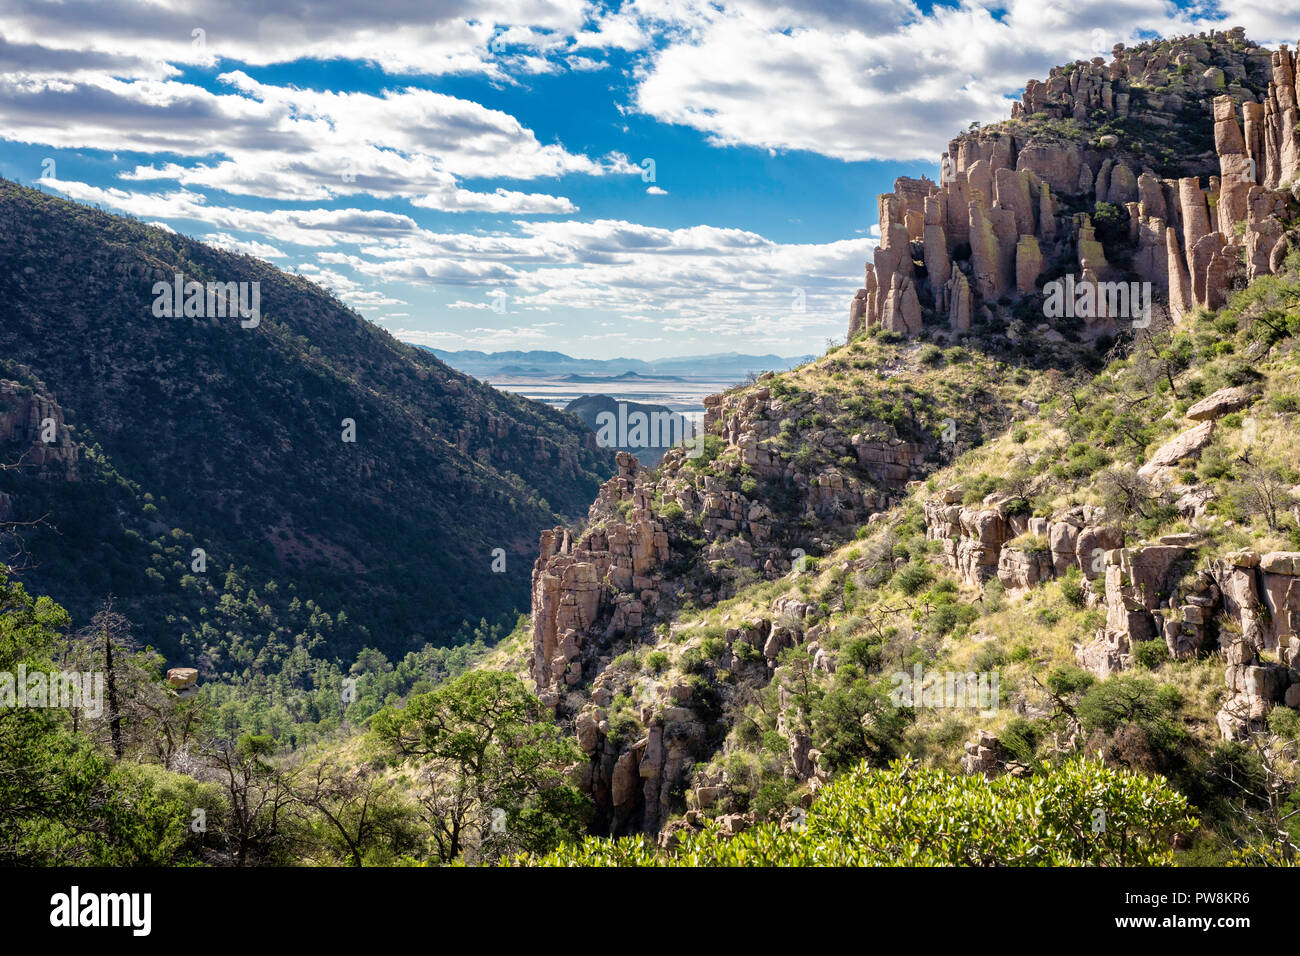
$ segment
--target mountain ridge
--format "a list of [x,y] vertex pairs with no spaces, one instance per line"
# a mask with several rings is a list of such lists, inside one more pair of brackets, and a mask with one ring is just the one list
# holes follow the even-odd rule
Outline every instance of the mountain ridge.
[[[147,637],[171,656],[195,658],[206,651],[198,609],[222,590],[182,583],[191,560],[170,544],[166,556],[145,541],[171,540],[170,528],[183,529],[223,573],[243,568],[255,586],[282,576],[314,582],[309,595],[347,613],[357,623],[324,642],[348,655],[371,643],[396,651],[454,633],[462,618],[505,615],[521,603],[527,587],[518,572],[491,572],[495,547],[524,565],[525,528],[577,510],[611,459],[571,417],[483,385],[365,321],[324,290],[269,264],[0,181],[0,292],[9,310],[0,332],[6,378],[30,378],[67,419],[59,432],[84,448],[82,489],[105,497],[103,513],[94,516],[64,497],[51,520],[99,537],[80,541],[83,575],[48,581],[72,545],[52,528],[28,536],[39,561],[29,574],[83,616],[111,591],[131,595]],[[152,310],[155,282],[170,283],[177,273],[198,281],[260,282],[261,318],[256,328],[242,328],[239,318],[195,317],[157,318]],[[39,514],[50,486],[29,480],[21,468],[4,476],[13,514]],[[113,489],[121,480],[142,485],[147,511],[131,518],[132,534],[115,516],[130,508]],[[140,579],[148,567],[165,583]],[[262,638],[278,645],[292,635]]]

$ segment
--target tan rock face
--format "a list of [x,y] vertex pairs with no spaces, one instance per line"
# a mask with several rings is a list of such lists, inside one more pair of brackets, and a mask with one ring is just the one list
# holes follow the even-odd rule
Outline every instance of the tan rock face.
[[1137,180],[1138,201],[1141,207],[1141,214],[1145,217],[1167,220],[1167,208],[1161,181],[1152,172],[1144,171]]
[[969,331],[971,324],[973,304],[970,285],[964,273],[959,270],[954,270],[948,294],[949,302],[949,322],[950,328],[955,334]]
[[997,169],[994,175],[994,199],[999,206],[1010,211],[1014,218],[1016,235],[1033,235],[1036,226],[1029,175],[1027,171],[1017,172],[1009,168]]
[[1018,292],[1023,295],[1031,294],[1037,289],[1036,280],[1043,270],[1043,260],[1037,239],[1031,235],[1022,235],[1016,247],[1016,287]]
[[1202,399],[1189,408],[1186,414],[1188,418],[1198,421],[1214,420],[1250,405],[1258,396],[1254,390],[1245,386],[1223,388]]
[[1200,452],[1211,442],[1214,430],[1214,421],[1206,421],[1178,435],[1160,447],[1139,471],[1143,476],[1153,475],[1157,469],[1172,466],[1180,462],[1199,456]]
[[1082,163],[1079,148],[1076,144],[1030,144],[1021,149],[1017,158],[1017,170],[1033,173],[1056,194],[1071,194],[1076,191]]
[[1112,169],[1107,191],[1107,201],[1117,205],[1123,205],[1138,200],[1139,194],[1137,178],[1134,172],[1127,166],[1123,164],[1118,164]]
[[999,240],[993,225],[981,202],[972,201],[969,206],[969,224],[971,255],[973,274],[973,289],[984,299],[995,300],[1001,296],[1008,286],[1002,271],[1002,253]]
[[1018,549],[1006,547],[999,552],[996,576],[1008,591],[1028,591],[1053,575],[1052,556],[1049,551],[1035,552],[1025,552]]
[[1186,267],[1186,259],[1178,245],[1176,229],[1172,226],[1168,226],[1165,231],[1168,292],[1168,299],[1171,316],[1175,322],[1179,322],[1193,307],[1190,284]]
[[867,288],[861,288],[855,295],[850,305],[849,326],[849,337],[851,338],[862,332],[866,327],[868,292]]
[[[1146,49],[1116,50],[1113,59],[1053,71],[1046,82],[1030,81],[1012,116],[1045,115],[1091,122],[1098,111],[1152,125],[1174,125],[1193,91],[1218,93],[1213,115],[1204,121],[1215,133],[1217,176],[1198,158],[1188,163],[1202,175],[1163,181],[1150,171],[1131,165],[1123,135],[1109,134],[1089,143],[1050,143],[1020,140],[1022,134],[1004,131],[968,133],[950,142],[940,181],[898,179],[893,193],[880,196],[881,243],[874,256],[875,287],[869,281],[866,305],[855,299],[850,307],[851,334],[879,323],[909,336],[920,327],[914,316],[928,308],[948,317],[951,331],[966,331],[966,314],[1003,298],[1035,295],[1037,274],[1070,247],[1057,216],[1062,197],[1125,207],[1135,251],[1116,249],[1111,263],[1086,214],[1077,214],[1071,226],[1080,276],[1091,282],[1118,281],[1126,269],[1153,285],[1177,322],[1195,307],[1220,308],[1238,276],[1248,279],[1280,271],[1291,244],[1284,207],[1290,196],[1278,188],[1300,169],[1300,148],[1296,145],[1295,56],[1286,50],[1270,56],[1231,33],[1211,33],[1208,37],[1173,40],[1174,56]],[[954,276],[968,246],[971,309],[955,300]],[[1265,59],[1275,79],[1264,103],[1253,102]],[[1130,83],[1148,87],[1138,114],[1130,114]],[[1094,335],[1113,329],[1114,317],[1097,316],[1088,325]],[[1168,69],[1182,67],[1167,94],[1149,91],[1171,86]],[[904,250],[909,240],[923,244],[923,254]],[[922,256],[926,273],[919,272],[911,256]],[[913,310],[909,284],[920,308]],[[1234,104],[1243,101],[1240,119]]]
[[1196,264],[1192,258],[1192,251],[1200,240],[1210,233],[1208,206],[1204,191],[1195,177],[1179,179],[1179,192],[1182,228],[1183,228],[1182,243],[1190,276],[1196,274]]
[[639,582],[647,585],[642,598],[653,600],[653,573],[668,555],[667,534],[635,492],[635,477],[639,466],[634,457],[622,451],[618,456],[619,474],[604,485],[594,509],[630,498],[642,506],[633,509],[627,522],[613,522],[574,541],[563,528],[542,533],[539,557],[533,568],[533,637],[532,676],[539,690],[574,683],[582,677],[582,650],[606,609],[612,614],[608,627],[611,633],[636,631],[642,625],[643,604],[628,593]]
[[195,686],[198,679],[198,671],[194,668],[171,668],[166,673],[166,680],[171,688],[179,692]]
[[[951,260],[944,225],[946,221],[946,200],[941,193],[926,198],[924,237],[924,259],[929,281],[934,289],[945,289],[951,277]],[[943,308],[945,303],[937,303],[938,307]]]
[[[619,638],[653,641],[651,626],[672,621],[672,612],[688,599],[704,607],[729,597],[755,577],[772,579],[792,572],[794,538],[811,525],[843,537],[891,504],[892,493],[927,473],[934,448],[900,439],[892,427],[869,422],[859,434],[842,434],[831,425],[806,431],[807,443],[825,452],[813,465],[797,464],[777,441],[783,421],[837,416],[833,398],[822,395],[775,396],[760,383],[743,391],[705,397],[705,429],[724,443],[725,473],[698,473],[681,449],[670,450],[655,474],[641,468],[631,454],[618,455],[618,473],[600,488],[583,531],[544,531],[533,572],[532,647],[528,665],[539,696],[562,720],[571,718],[574,735],[588,760],[581,770],[583,785],[597,806],[597,830],[617,834],[655,831],[672,812],[695,767],[716,745],[704,726],[714,719],[700,710],[711,705],[694,700],[690,684],[656,688],[654,676],[615,665],[610,652]],[[806,640],[797,607],[774,607],[771,620],[748,622],[743,639],[738,629],[727,629],[729,648],[742,639],[753,652],[728,651],[728,669],[758,668],[769,673],[782,649]],[[612,710],[618,697],[629,698],[645,735],[633,742],[611,735]],[[790,489],[789,499],[765,497],[773,484]],[[682,518],[665,517],[669,506],[681,507]],[[822,654],[818,667],[832,669],[834,660]]]

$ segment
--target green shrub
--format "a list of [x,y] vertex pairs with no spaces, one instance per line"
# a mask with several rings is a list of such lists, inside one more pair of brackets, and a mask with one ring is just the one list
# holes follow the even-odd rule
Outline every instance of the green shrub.
[[913,596],[934,579],[934,573],[928,564],[921,562],[912,562],[899,569],[894,575],[892,581],[892,586],[909,596]]
[[957,603],[944,603],[937,606],[931,614],[926,625],[927,632],[938,637],[946,636],[957,626],[970,623],[979,616],[979,612],[973,606]]
[[1004,608],[1006,603],[1006,588],[998,577],[994,576],[985,585],[983,593],[983,602],[986,613],[996,613]]
[[1133,656],[1136,663],[1149,670],[1158,669],[1162,664],[1171,658],[1164,640],[1157,639],[1138,642],[1133,650]]
[[1015,717],[999,732],[998,738],[1003,747],[1016,759],[1026,764],[1033,764],[1038,744],[1044,735],[1044,725],[1039,721],[1035,721],[1022,717]]
[[660,517],[669,523],[680,521],[684,517],[685,513],[680,504],[675,501],[671,501],[663,505],[659,512]]
[[916,358],[921,364],[933,367],[943,364],[944,358],[944,352],[939,346],[932,344],[927,344],[919,349],[916,354]]
[[516,865],[545,866],[1078,866],[1151,866],[1172,864],[1172,837],[1192,832],[1198,825],[1185,798],[1162,777],[1149,777],[1087,759],[1078,758],[1027,777],[963,775],[900,760],[881,770],[860,763],[821,790],[802,827],[782,831],[777,823],[764,823],[731,837],[715,826],[684,836],[674,852],[661,851],[645,836],[617,839],[588,838],[545,855],[524,855],[510,861]]
[[630,708],[619,708],[612,711],[609,720],[610,729],[607,737],[611,744],[616,747],[626,741],[636,740],[641,728],[640,722]]
[[708,660],[718,660],[727,651],[727,645],[725,639],[721,637],[710,636],[703,639],[700,646],[700,652],[703,657]]
[[1059,584],[1062,596],[1069,605],[1077,609],[1082,609],[1086,602],[1086,595],[1083,585],[1083,577],[1081,571],[1076,567],[1071,567],[1061,578]]
[[1064,697],[1069,696],[1075,693],[1085,691],[1095,683],[1096,679],[1091,673],[1073,664],[1066,664],[1054,668],[1049,673],[1047,679],[1047,685],[1052,692]]

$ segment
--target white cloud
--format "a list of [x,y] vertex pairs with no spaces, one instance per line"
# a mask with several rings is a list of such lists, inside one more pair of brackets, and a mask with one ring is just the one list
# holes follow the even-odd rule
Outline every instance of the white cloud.
[[392,330],[394,335],[401,340],[409,343],[451,349],[470,348],[487,351],[495,351],[534,347],[551,341],[557,323],[539,323],[529,326],[511,326],[503,328],[477,328],[460,331],[415,329],[403,328]]
[[[847,304],[878,231],[837,242],[781,244],[749,230],[709,226],[656,227],[610,218],[584,222],[556,181],[563,177],[641,174],[625,154],[590,155],[544,139],[509,113],[427,88],[405,77],[474,74],[522,89],[539,76],[602,70],[632,60],[628,75],[605,77],[619,112],[697,128],[716,143],[776,150],[806,150],[841,159],[936,159],[950,138],[972,120],[1001,120],[1026,79],[1072,58],[1105,53],[1113,41],[1242,24],[1254,40],[1270,44],[1300,35],[1300,14],[1260,0],[1238,0],[1230,18],[1196,19],[1170,3],[1130,0],[963,0],[924,12],[911,0],[625,0],[615,11],[587,0],[475,0],[474,4],[323,0],[306,16],[264,15],[261,0],[34,4],[0,0],[0,134],[7,140],[73,150],[105,150],[127,156],[118,188],[54,179],[45,186],[150,220],[203,223],[209,242],[267,258],[307,257],[300,271],[386,322],[407,318],[398,294],[454,291],[443,319],[492,310],[491,291],[506,291],[512,321],[493,328],[398,332],[475,347],[554,344],[556,323],[518,324],[522,314],[551,311],[577,330],[576,315],[615,322],[589,339],[632,343],[727,338],[747,348],[843,333]],[[378,91],[321,90],[265,81],[259,66],[304,60],[351,60],[403,78]],[[510,222],[441,233],[422,226],[423,210],[513,218]],[[218,77],[213,90],[185,78],[179,67],[199,65]],[[241,197],[257,198],[261,208],[240,208]],[[645,194],[668,195],[652,183]]]
[[669,331],[744,335],[747,331],[816,329],[822,335],[844,326],[849,293],[861,282],[862,266],[877,242],[864,237],[819,244],[779,244],[749,231],[703,226],[669,229],[616,220],[567,221],[516,223],[516,233],[476,234],[427,232],[387,244],[366,244],[358,257],[325,252],[320,257],[345,262],[354,270],[373,279],[440,288],[448,286],[479,287],[483,299],[463,298],[448,306],[453,310],[490,310],[492,290],[507,291],[509,313],[543,308],[620,315],[627,321],[644,321],[662,325]]
[[116,0],[112,4],[78,0],[56,3],[7,2],[2,6],[8,42],[120,56],[124,50],[146,61],[210,65],[220,57],[257,66],[304,59],[373,61],[387,72],[413,74],[480,73],[499,78],[507,76],[499,63],[517,49],[545,49],[582,30],[592,9],[587,0],[474,0],[473,5],[452,2],[412,3],[401,0],[370,0],[362,5],[351,0],[316,0],[308,7],[269,13],[262,0],[188,0],[184,3],[157,3],[146,0]]
[[630,172],[625,156],[596,160],[541,141],[512,115],[460,98],[413,87],[381,93],[323,92],[259,83],[240,70],[220,75],[228,90],[217,94],[195,85],[169,80],[125,81],[102,74],[69,80],[0,74],[0,126],[9,140],[60,147],[182,154],[198,162],[139,165],[121,176],[128,181],[167,180],[191,189],[216,189],[232,194],[287,201],[319,201],[355,195],[408,198],[413,204],[431,209],[516,214],[567,214],[577,208],[567,197],[497,188],[489,193],[463,188],[461,179],[529,179]]
[[263,211],[207,204],[204,195],[184,190],[167,193],[140,193],[111,188],[103,188],[79,182],[47,179],[42,184],[77,200],[98,204],[140,217],[152,216],[204,222],[228,230],[251,232],[296,244],[310,246],[334,246],[420,235],[422,231],[410,217],[385,211],[354,208]]
[[1113,42],[1132,42],[1152,32],[1167,35],[1242,24],[1259,43],[1300,34],[1300,15],[1254,0],[1234,5],[1231,15],[1196,19],[1171,4],[1121,0],[963,0],[956,6],[936,4],[927,16],[910,2],[845,3],[822,0],[734,0],[725,4],[678,2],[636,4],[636,9],[670,40],[641,69],[634,106],[662,121],[695,127],[720,144],[740,144],[778,150],[806,150],[846,160],[936,160],[952,136],[971,122],[1003,120],[1028,77],[1043,77],[1050,67],[1076,58],[1107,54]]
[[201,240],[211,245],[230,251],[244,253],[263,259],[284,258],[286,254],[274,246],[253,240],[245,240],[234,237],[227,233],[216,233],[202,236]]

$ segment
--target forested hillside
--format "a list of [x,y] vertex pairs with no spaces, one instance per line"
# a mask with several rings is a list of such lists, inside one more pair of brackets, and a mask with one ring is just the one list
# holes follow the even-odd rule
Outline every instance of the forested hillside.
[[[171,663],[197,667],[203,682],[244,682],[269,708],[296,691],[324,689],[322,667],[347,670],[366,647],[395,661],[427,644],[446,645],[508,630],[526,605],[531,548],[539,529],[580,513],[614,463],[579,423],[557,411],[489,388],[367,322],[319,286],[253,258],[227,253],[163,230],[0,181],[0,451],[4,517],[22,536],[10,543],[15,575],[37,591],[55,596],[81,626],[111,595],[132,622],[136,640],[160,650]],[[178,273],[197,283],[258,283],[260,320],[208,313],[158,316],[156,283],[173,284]]]

